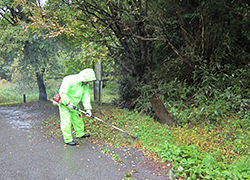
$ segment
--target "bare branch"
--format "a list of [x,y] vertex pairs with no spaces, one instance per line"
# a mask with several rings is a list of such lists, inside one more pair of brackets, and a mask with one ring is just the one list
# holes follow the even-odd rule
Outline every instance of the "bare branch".
[[144,41],[166,41],[166,39],[164,38],[158,39],[160,38],[147,38],[136,35],[131,35],[134,37],[140,39]]

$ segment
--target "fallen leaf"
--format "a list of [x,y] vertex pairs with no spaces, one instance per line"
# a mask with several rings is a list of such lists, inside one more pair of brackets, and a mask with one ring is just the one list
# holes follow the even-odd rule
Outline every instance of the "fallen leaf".
[[137,169],[133,168],[133,173],[139,173],[139,171]]

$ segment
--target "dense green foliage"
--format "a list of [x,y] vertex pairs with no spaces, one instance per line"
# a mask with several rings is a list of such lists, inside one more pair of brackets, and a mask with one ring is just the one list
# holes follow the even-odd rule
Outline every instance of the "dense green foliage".
[[[22,5],[19,1],[5,1],[5,0],[0,3],[0,12],[1,17],[0,22],[1,28],[1,38],[0,45],[1,65],[2,69],[0,73],[1,77],[2,78],[15,81],[15,75],[19,73],[19,78],[20,80],[20,75],[28,79],[28,84],[30,79],[33,79],[37,82],[39,94],[39,100],[47,101],[47,95],[46,88],[44,84],[44,74],[47,73],[47,74],[53,70],[55,72],[60,65],[55,60],[56,49],[59,43],[56,43],[56,39],[45,39],[36,35],[35,32],[37,31],[29,31],[23,32],[26,28],[25,24],[21,26],[21,22],[26,23],[30,23],[31,21],[32,14],[30,11],[26,11]],[[39,6],[40,1],[29,1],[29,3],[36,2]]]
[[243,69],[230,72],[233,74],[227,74],[223,72],[219,73],[214,72],[211,70],[209,74],[207,69],[203,71],[203,76],[199,75],[202,81],[197,88],[197,85],[189,86],[186,83],[176,79],[169,83],[162,81],[157,88],[152,90],[151,86],[142,86],[141,90],[143,93],[137,101],[139,102],[138,110],[151,111],[150,107],[147,103],[147,99],[153,91],[157,90],[164,101],[166,106],[172,114],[176,116],[177,123],[182,125],[187,124],[203,123],[207,124],[212,123],[220,123],[224,118],[236,115],[240,118],[244,118],[249,112],[249,88],[245,88],[248,86],[248,80],[241,77],[249,77],[249,70]]

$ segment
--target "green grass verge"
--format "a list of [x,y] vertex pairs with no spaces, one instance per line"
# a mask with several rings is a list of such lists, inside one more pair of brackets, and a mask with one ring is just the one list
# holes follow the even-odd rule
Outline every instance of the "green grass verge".
[[[7,81],[3,79],[1,80],[0,78],[0,105],[14,104],[23,103],[24,101],[24,95],[25,93],[26,102],[37,101],[39,100],[39,93],[38,88],[36,84],[29,85],[23,85],[25,84],[20,85],[13,83]],[[58,93],[58,91],[60,84],[60,80],[59,82],[55,80],[51,79],[49,82],[45,82],[47,91],[47,96],[48,100],[52,101],[54,94]]]
[[[93,114],[101,119],[126,131],[140,138],[136,140],[119,131],[94,119],[84,118],[86,132],[91,133],[91,142],[104,141],[116,147],[124,146],[128,146],[142,150],[145,155],[158,161],[164,161],[172,166],[171,174],[179,178],[190,179],[247,179],[250,174],[249,145],[250,144],[249,135],[249,129],[238,128],[230,122],[225,123],[233,126],[226,126],[218,128],[207,129],[207,127],[195,127],[191,128],[185,127],[174,127],[170,128],[166,125],[159,124],[150,117],[133,111],[129,111],[125,109],[120,109],[107,104],[100,106],[93,104]],[[51,117],[43,122],[44,136],[49,136],[60,137],[61,135],[59,124],[59,118]]]

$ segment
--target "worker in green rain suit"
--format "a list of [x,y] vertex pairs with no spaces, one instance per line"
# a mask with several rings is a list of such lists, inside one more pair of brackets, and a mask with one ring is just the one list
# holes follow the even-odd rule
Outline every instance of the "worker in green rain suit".
[[83,121],[81,117],[79,117],[78,111],[74,110],[74,106],[75,107],[79,108],[79,102],[82,101],[83,106],[87,113],[86,116],[91,117],[91,112],[92,108],[88,82],[96,80],[95,74],[92,68],[88,68],[83,70],[78,74],[69,75],[64,77],[59,92],[61,99],[60,99],[62,104],[59,105],[59,110],[61,123],[60,124],[65,143],[72,146],[77,145],[73,139],[71,129],[72,123],[76,134],[76,137],[79,138],[89,137],[89,135],[84,133],[84,125]]

